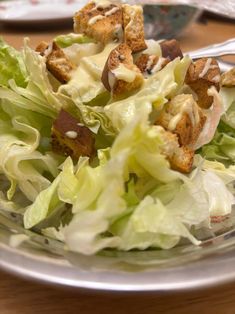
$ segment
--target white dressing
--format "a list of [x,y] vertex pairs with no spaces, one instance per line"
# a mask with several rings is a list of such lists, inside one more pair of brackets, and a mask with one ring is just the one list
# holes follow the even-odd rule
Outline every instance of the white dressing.
[[172,99],[174,109],[179,112],[171,119],[169,123],[168,128],[170,131],[174,131],[177,126],[177,125],[182,118],[185,113],[189,116],[190,119],[193,126],[199,123],[200,119],[198,110],[196,102],[194,100],[192,95],[179,95]]
[[71,62],[78,66],[80,63],[82,58],[91,56],[96,54],[100,52],[102,48],[101,44],[91,43],[85,43],[81,44],[77,43],[75,43],[69,47],[63,48],[63,50],[65,54]]
[[111,43],[107,44],[103,51],[95,55],[87,57],[83,57],[80,61],[78,68],[72,73],[72,77],[70,81],[66,85],[62,85],[59,90],[60,91],[69,95],[74,99],[74,101],[87,103],[105,91],[105,89],[101,79],[102,74],[105,64],[110,53],[117,45],[117,43]]
[[118,80],[122,80],[129,83],[133,82],[135,80],[137,73],[134,71],[129,69],[122,63],[120,63],[118,67],[115,69],[111,71],[115,76]]

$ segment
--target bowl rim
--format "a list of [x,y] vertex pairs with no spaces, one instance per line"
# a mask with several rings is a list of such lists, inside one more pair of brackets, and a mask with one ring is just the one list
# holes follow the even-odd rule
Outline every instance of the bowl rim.
[[235,260],[235,253],[231,250],[224,254],[220,254],[201,259],[175,267],[155,269],[145,272],[130,273],[117,271],[83,270],[72,265],[66,260],[53,257],[47,257],[33,254],[30,252],[20,251],[19,249],[10,247],[4,243],[0,243],[0,267],[1,269],[24,278],[38,281],[54,285],[89,290],[97,290],[109,292],[156,292],[154,293],[167,292],[186,291],[211,287],[221,285],[235,280],[235,270],[234,266]]

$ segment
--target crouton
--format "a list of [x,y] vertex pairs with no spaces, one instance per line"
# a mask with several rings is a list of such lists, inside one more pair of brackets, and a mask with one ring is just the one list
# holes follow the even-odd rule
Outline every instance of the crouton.
[[186,76],[185,83],[189,85],[193,91],[197,94],[198,98],[198,104],[201,108],[208,109],[212,105],[213,101],[213,97],[207,94],[208,90],[211,86],[215,86],[215,87],[219,92],[220,84],[220,70],[216,59],[212,58],[203,58],[198,60],[190,65]]
[[192,95],[182,94],[183,95],[178,95],[165,105],[164,109],[156,120],[156,124],[163,126],[165,129],[170,131],[177,135],[181,146],[190,146],[195,144],[203,128],[206,121],[206,117],[200,108],[194,100]]
[[147,46],[145,42],[144,25],[143,16],[143,10],[141,6],[131,6],[127,4],[126,4],[122,6],[123,12],[124,37],[124,41],[131,49],[133,53],[141,51],[146,49],[148,47]]
[[94,156],[95,149],[94,147],[95,141],[92,132],[85,126],[79,124],[79,121],[67,112],[63,110],[61,110],[57,118],[54,122],[52,128],[52,135],[51,133],[52,142],[51,140],[52,150],[56,153],[67,156],[71,156],[73,158],[77,159],[81,156],[86,156],[90,157]]
[[105,44],[113,40],[119,39],[123,36],[123,31],[122,27],[123,23],[122,9],[120,5],[114,4],[110,2],[106,1],[100,3],[95,1],[89,3],[83,8],[75,14],[74,19],[74,31],[77,33],[83,33],[93,38],[98,42]]
[[226,87],[235,87],[235,67],[230,70],[226,72],[221,75],[221,86]]
[[183,146],[177,149],[172,156],[169,157],[169,161],[172,169],[176,170],[183,173],[189,173],[192,169],[194,158],[194,151],[187,147]]
[[137,66],[133,62],[132,52],[130,47],[125,44],[121,44],[113,50],[112,50],[105,65],[102,75],[102,81],[105,87],[108,91],[112,92],[114,98],[119,97],[140,88],[143,82],[143,77],[140,71]]
[[162,52],[162,57],[167,58],[168,58],[171,60],[173,60],[178,57],[183,58],[183,55],[178,41],[174,39],[170,40],[167,40],[160,42],[160,44]]
[[75,65],[68,59],[61,48],[54,42],[53,41],[52,47],[52,51],[48,54],[46,63],[47,67],[47,68],[61,83],[65,83],[69,81],[70,80],[72,71],[75,69]]
[[62,49],[54,42],[53,43],[49,45],[49,44],[45,42],[41,42],[36,48],[35,50],[41,54],[39,55],[45,56],[46,60],[46,64],[48,71],[50,71],[55,78],[62,83],[65,83],[69,81],[71,77],[71,72],[75,69],[75,65],[68,59]]
[[192,169],[193,162],[194,156],[194,151],[189,148],[184,146],[180,147],[179,144],[178,140],[177,135],[165,130],[160,126],[158,126],[159,129],[161,133],[163,141],[163,144],[161,148],[163,153],[166,157],[169,162],[172,169],[185,173],[189,173]]
[[135,64],[145,76],[153,74],[159,71],[163,68],[164,68],[167,63],[169,63],[170,60],[165,58],[159,58],[158,56],[154,55],[145,54],[143,53],[136,59]]
[[45,51],[49,48],[49,44],[47,42],[43,41],[36,47],[35,51],[39,53],[39,54],[43,56],[45,55]]

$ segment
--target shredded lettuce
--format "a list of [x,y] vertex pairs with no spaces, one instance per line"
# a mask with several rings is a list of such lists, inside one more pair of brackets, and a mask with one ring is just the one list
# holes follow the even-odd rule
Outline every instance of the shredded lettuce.
[[203,156],[208,159],[212,160],[216,160],[225,163],[226,165],[230,165],[234,164],[235,160],[235,117],[234,113],[235,107],[235,88],[222,88],[220,92],[220,96],[221,96],[224,107],[225,112],[222,117],[218,126],[215,134],[213,139],[209,144],[202,147],[201,151]]
[[[190,176],[186,176],[170,169],[169,163],[161,152],[163,142],[158,127],[149,125],[148,121],[148,114],[141,114],[123,128],[115,140],[109,152],[101,151],[99,155],[99,164],[93,167],[88,164],[86,159],[81,159],[75,167],[69,157],[64,164],[61,173],[50,187],[41,193],[45,204],[41,204],[41,195],[27,211],[25,217],[25,227],[29,228],[34,225],[27,223],[33,221],[35,226],[38,222],[38,213],[44,212],[40,219],[44,218],[52,210],[56,211],[57,202],[52,209],[51,204],[52,195],[56,197],[57,201],[71,204],[73,216],[66,226],[61,230],[67,247],[71,250],[85,254],[93,254],[104,248],[117,248],[122,250],[139,249],[145,249],[151,247],[168,249],[176,245],[183,236],[195,244],[201,243],[191,234],[191,227],[202,223],[210,225],[210,216],[225,215],[231,212],[234,199],[227,186],[234,178],[235,173],[231,170],[229,174],[223,175],[209,165],[203,166],[203,160],[198,160],[197,167]],[[150,190],[142,191],[140,187],[142,181],[152,182]],[[219,193],[214,193],[214,188]]]
[[[45,65],[40,56],[27,46],[27,41],[22,53],[18,53],[1,40],[0,53],[5,54],[6,60],[8,55],[12,58],[8,68],[8,80],[7,84],[1,84],[0,91],[0,172],[9,180],[10,184],[7,194],[9,201],[14,197],[15,191],[19,188],[24,195],[31,201],[34,201],[40,192],[50,186],[51,182],[58,174],[58,166],[62,159],[51,153],[49,146],[45,143],[50,141],[50,132],[52,121],[63,103],[61,98],[55,95],[48,80]],[[0,65],[5,63],[5,59],[0,61]]]
[[28,229],[36,225],[47,217],[51,212],[51,211],[55,210],[60,203],[60,201],[57,194],[57,188],[60,181],[60,174],[49,187],[50,188],[46,189],[39,193],[34,203],[26,209],[26,211],[24,215],[24,225],[26,229]]
[[0,38],[0,86],[8,86],[8,83],[10,79],[14,79],[14,80],[18,86],[20,86],[25,87],[27,83],[27,79],[28,75],[25,64],[24,62],[22,53],[16,50]]

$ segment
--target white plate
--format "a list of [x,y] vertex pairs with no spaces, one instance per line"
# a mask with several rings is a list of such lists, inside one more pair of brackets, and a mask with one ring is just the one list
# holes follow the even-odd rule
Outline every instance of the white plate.
[[84,0],[14,0],[9,1],[4,1],[0,2],[0,21],[7,23],[19,23],[52,22],[58,20],[62,20],[72,18],[75,12],[79,10],[88,1]]

